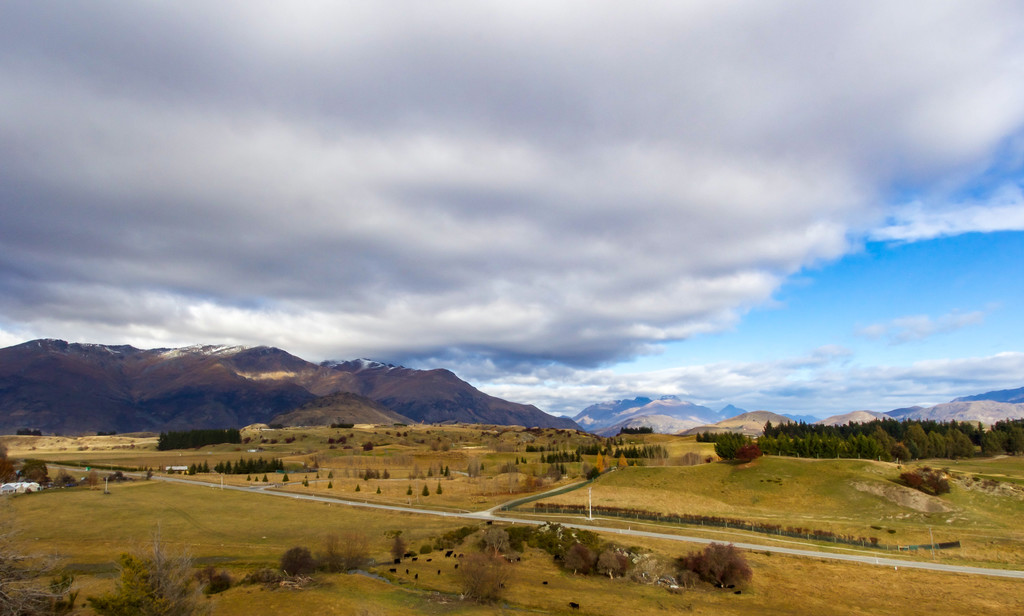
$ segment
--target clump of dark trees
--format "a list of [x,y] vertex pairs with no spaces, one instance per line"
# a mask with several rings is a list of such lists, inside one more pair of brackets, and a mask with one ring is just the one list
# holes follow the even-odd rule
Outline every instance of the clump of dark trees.
[[[241,458],[233,464],[229,461],[220,462],[211,468],[213,472],[224,474],[248,474],[271,473],[284,470],[284,465],[281,459],[273,458],[265,460],[261,457],[256,459],[247,459]],[[192,475],[199,473],[208,473],[212,471],[207,461],[201,463],[188,466],[187,474]]]
[[228,429],[210,429],[161,432],[158,438],[157,450],[165,450],[195,448],[205,446],[224,443],[237,444],[242,442],[239,430],[234,428]]
[[644,434],[653,434],[653,428],[649,426],[640,426],[638,427],[625,427],[621,428],[619,433],[620,435],[625,434],[631,435]]

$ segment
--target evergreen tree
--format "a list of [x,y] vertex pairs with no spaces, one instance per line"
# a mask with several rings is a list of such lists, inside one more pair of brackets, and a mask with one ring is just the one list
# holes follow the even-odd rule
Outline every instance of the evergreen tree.
[[425,483],[423,486],[422,493],[421,491],[423,497],[429,496],[430,493],[428,488]]

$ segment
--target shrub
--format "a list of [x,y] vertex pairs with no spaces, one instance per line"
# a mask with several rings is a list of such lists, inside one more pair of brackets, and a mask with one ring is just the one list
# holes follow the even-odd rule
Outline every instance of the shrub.
[[950,487],[944,472],[926,467],[918,471],[908,471],[901,474],[899,479],[907,486],[925,493],[935,495],[939,495],[949,493]]
[[692,553],[677,560],[677,566],[681,572],[691,571],[704,581],[722,587],[733,585],[740,586],[745,584],[752,579],[753,573],[741,552],[731,545],[711,543],[701,551]]
[[279,583],[284,579],[283,574],[278,570],[268,568],[264,568],[247,574],[241,581],[242,584],[257,584],[274,585]]
[[281,559],[280,565],[283,572],[291,576],[297,575],[308,574],[314,572],[317,564],[308,548],[296,546],[285,552]]
[[763,455],[763,453],[757,444],[749,443],[738,448],[735,453],[735,459],[745,462],[750,462]]
[[467,526],[447,532],[435,540],[435,549],[442,550],[454,549],[463,542],[465,538],[477,531],[478,527]]
[[234,581],[226,570],[217,571],[213,566],[209,566],[195,573],[195,577],[203,588],[203,592],[208,595],[222,592],[229,589]]

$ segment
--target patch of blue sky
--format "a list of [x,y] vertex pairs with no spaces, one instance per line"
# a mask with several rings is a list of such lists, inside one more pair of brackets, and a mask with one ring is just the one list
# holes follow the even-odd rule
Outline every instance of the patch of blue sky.
[[783,284],[770,304],[746,312],[732,329],[667,344],[661,354],[642,357],[615,367],[616,372],[626,373],[724,361],[758,362],[808,356],[824,346],[850,349],[852,362],[875,365],[904,365],[926,358],[983,356],[1009,350],[1020,350],[1024,339],[1024,322],[1018,309],[1024,302],[1024,286],[1018,283],[1024,271],[1024,232],[971,233],[909,243],[869,242],[861,250],[821,267],[802,271]]

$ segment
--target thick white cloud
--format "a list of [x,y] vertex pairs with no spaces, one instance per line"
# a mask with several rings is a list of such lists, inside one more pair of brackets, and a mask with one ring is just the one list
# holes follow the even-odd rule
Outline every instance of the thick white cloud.
[[[727,327],[752,306],[766,303],[785,278],[809,265],[841,257],[871,229],[875,239],[916,239],[954,232],[1005,228],[1021,202],[999,196],[957,210],[925,203],[895,209],[884,200],[897,186],[930,187],[951,177],[966,183],[1006,158],[1008,140],[1024,127],[1023,9],[1012,3],[931,3],[926,7],[880,2],[759,2],[655,3],[638,12],[618,3],[302,3],[206,3],[71,5],[54,12],[32,3],[6,8],[0,31],[0,200],[0,322],[23,334],[159,347],[192,342],[274,344],[311,359],[368,355],[384,359],[465,358],[528,375],[538,366],[592,366],[653,351],[661,343]],[[699,370],[704,378],[746,383],[748,369],[735,367]]]

